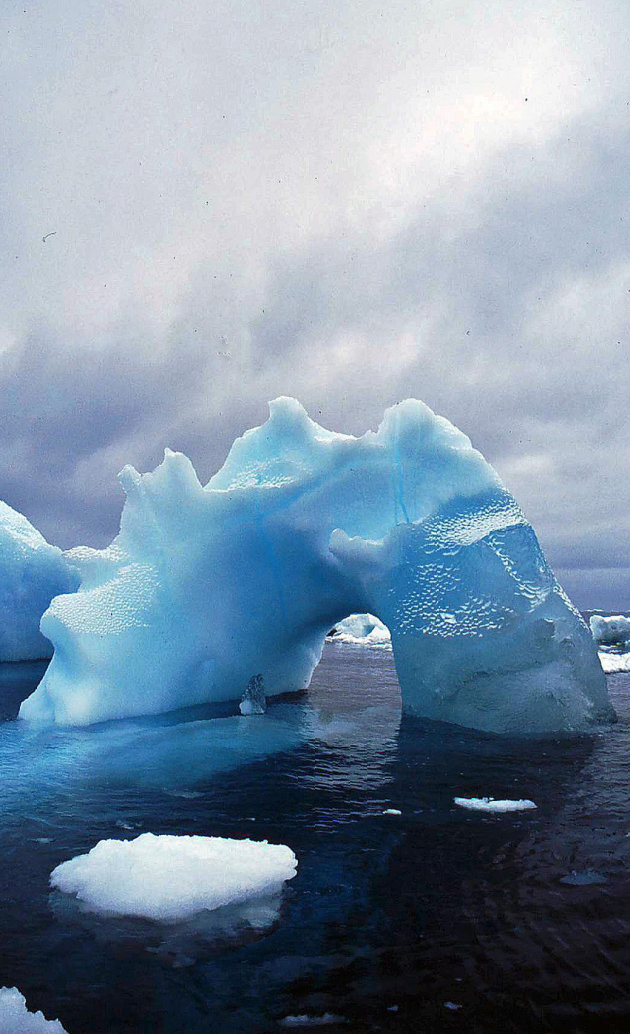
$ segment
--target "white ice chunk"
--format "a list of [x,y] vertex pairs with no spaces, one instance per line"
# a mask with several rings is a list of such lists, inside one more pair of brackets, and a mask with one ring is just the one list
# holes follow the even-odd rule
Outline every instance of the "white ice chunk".
[[528,810],[537,808],[537,805],[532,801],[527,799],[513,800],[496,800],[492,798],[485,797],[481,798],[467,798],[455,797],[454,802],[457,806],[471,810],[496,813],[501,813],[514,812]]
[[290,847],[248,840],[236,840],[217,837],[161,835],[146,833],[132,840],[101,840],[89,853],[60,864],[51,875],[51,886],[74,896],[94,911],[143,917],[164,922],[186,919],[204,910],[211,910],[277,892],[283,883],[296,875],[297,860]]
[[21,706],[21,718],[72,725],[167,711],[212,701],[238,701],[253,674],[261,674],[267,697],[307,688],[328,632],[348,615],[372,615],[378,622],[365,638],[386,643],[381,625],[389,630],[405,712],[493,732],[528,734],[580,730],[615,717],[591,634],[558,585],[531,527],[494,470],[461,432],[416,399],[389,408],[378,430],[358,438],[325,430],[310,419],[296,400],[284,398],[271,403],[269,420],[234,442],[223,468],[203,487],[187,457],[167,450],[162,465],[147,475],[127,469],[122,480],[127,495],[119,534],[108,550],[72,550],[82,581],[78,592],[55,597],[42,619],[42,631],[56,647],[53,659],[37,691]]
[[40,632],[40,619],[53,598],[59,594],[73,591],[79,585],[79,577],[60,549],[49,544],[24,516],[4,503],[0,502],[0,640],[0,661],[11,662],[46,658],[52,655],[52,645]]
[[24,997],[17,988],[2,987],[0,991],[0,1034],[67,1034],[59,1020],[47,1020],[41,1011],[33,1012],[28,1011]]
[[294,1028],[322,1027],[348,1023],[345,1018],[336,1014],[328,1013],[323,1014],[304,1014],[288,1015],[279,1021],[279,1025],[283,1027]]
[[265,714],[267,709],[263,676],[259,674],[251,677],[246,688],[239,706],[240,713],[244,716]]
[[601,646],[617,646],[623,648],[626,644],[630,644],[630,617],[623,615],[606,616],[592,615],[589,622],[592,635],[596,643]]
[[337,623],[332,637],[335,642],[341,642],[353,645],[376,647],[391,649],[391,635],[386,626],[376,617],[370,614],[354,614]]
[[608,674],[630,672],[630,652],[617,652],[600,650],[598,655],[603,671]]

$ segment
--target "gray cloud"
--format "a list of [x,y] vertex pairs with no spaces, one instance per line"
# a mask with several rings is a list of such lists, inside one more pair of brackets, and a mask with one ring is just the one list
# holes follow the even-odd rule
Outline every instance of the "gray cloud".
[[377,423],[385,405],[414,394],[461,426],[495,465],[528,513],[554,565],[581,606],[630,607],[628,381],[630,292],[627,11],[623,2],[534,4],[461,2],[323,5],[206,4],[157,0],[132,8],[50,0],[34,8],[8,3],[5,18],[10,97],[2,123],[9,160],[2,169],[2,282],[0,286],[0,495],[31,518],[53,542],[104,544],[116,531],[122,496],[114,476],[126,461],[149,470],[167,445],[187,451],[206,480],[221,462],[234,436],[265,418],[267,398],[295,393],[322,423],[356,434]]

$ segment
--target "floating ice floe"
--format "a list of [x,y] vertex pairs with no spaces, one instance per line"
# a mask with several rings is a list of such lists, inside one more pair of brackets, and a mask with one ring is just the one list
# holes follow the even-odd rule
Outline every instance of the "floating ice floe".
[[312,421],[296,400],[284,398],[271,403],[269,420],[234,442],[225,464],[204,488],[186,456],[168,451],[156,471],[143,475],[127,466],[120,475],[126,498],[119,535],[107,550],[74,549],[67,556],[80,572],[80,590],[55,597],[42,619],[41,630],[55,645],[54,657],[38,689],[20,708],[22,719],[73,725],[159,712],[210,702],[240,700],[253,678],[262,678],[266,697],[307,688],[329,630],[349,614],[372,614],[389,629],[405,712],[493,732],[527,734],[580,730],[615,717],[590,632],[555,580],[532,528],[494,470],[461,432],[416,399],[389,408],[378,430],[358,438],[329,431]]
[[590,870],[579,871],[573,870],[568,874],[562,877],[559,882],[566,885],[575,886],[582,886],[599,885],[607,883],[607,878],[597,871],[588,869]]
[[317,1015],[303,1014],[289,1015],[279,1020],[280,1027],[299,1028],[329,1026],[343,1024],[348,1022],[345,1018],[336,1014],[328,1013]]
[[132,840],[102,840],[90,852],[60,864],[51,875],[51,886],[74,896],[92,910],[169,922],[185,919],[205,910],[212,910],[277,892],[285,882],[296,876],[297,860],[290,847],[248,840],[236,840],[216,837],[161,835],[146,833]]
[[630,651],[626,652],[617,652],[613,650],[600,650],[598,655],[602,667],[605,673],[610,674],[630,672]]
[[16,987],[12,988],[2,987],[0,991],[0,1034],[67,1034],[59,1019],[47,1020],[41,1011],[31,1012],[27,1009],[25,998]]
[[486,812],[497,813],[517,812],[527,810],[536,809],[537,805],[532,801],[527,799],[513,800],[497,800],[488,797],[478,798],[469,798],[455,797],[454,802],[457,806],[471,810]]

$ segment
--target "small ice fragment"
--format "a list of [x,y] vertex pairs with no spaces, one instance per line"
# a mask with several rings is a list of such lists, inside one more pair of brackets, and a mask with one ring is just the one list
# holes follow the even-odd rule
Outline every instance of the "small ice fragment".
[[444,1007],[452,1011],[456,1011],[462,1009],[462,1004],[448,1001],[444,1003]]
[[400,1006],[396,1005],[391,1005],[393,1006],[387,1007],[387,1011],[392,1012],[398,1012]]
[[32,838],[32,842],[43,844],[53,843],[53,838],[47,837],[38,837],[36,838]]
[[137,827],[133,826],[135,825],[122,821],[124,820],[117,820],[115,824],[117,827],[127,831],[130,831]]
[[595,885],[607,883],[607,879],[601,874],[591,869],[580,872],[573,870],[568,874],[561,878],[559,882],[566,885],[579,886]]
[[264,680],[262,674],[258,674],[251,677],[242,698],[239,708],[241,714],[245,716],[254,715],[261,715],[266,712],[267,706],[264,688]]
[[387,808],[389,809],[385,809],[382,813],[384,815],[396,815],[398,816],[402,814],[400,810],[392,808]]
[[68,1034],[59,1020],[47,1020],[41,1011],[31,1012],[27,1009],[25,998],[17,988],[1,987],[0,992],[0,1034]]
[[343,1017],[329,1012],[321,1015],[310,1015],[306,1014],[294,1015],[288,1015],[279,1021],[279,1025],[283,1027],[303,1027],[326,1026],[334,1024],[343,1024],[348,1021]]
[[467,809],[495,813],[504,813],[536,809],[537,805],[532,801],[527,799],[513,800],[497,800],[488,797],[478,798],[468,798],[454,797],[454,803],[458,806]]
[[254,841],[200,836],[157,835],[144,833],[132,840],[102,840],[87,854],[76,857],[57,866],[51,875],[51,885],[63,892],[74,895],[95,911],[142,917],[167,922],[189,918],[197,913],[280,891],[283,883],[296,875],[297,860],[290,847]]

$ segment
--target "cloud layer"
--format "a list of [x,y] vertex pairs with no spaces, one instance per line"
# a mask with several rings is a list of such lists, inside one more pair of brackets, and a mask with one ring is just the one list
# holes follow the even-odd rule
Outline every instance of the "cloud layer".
[[378,422],[384,406],[410,394],[422,398],[465,430],[498,469],[537,529],[551,562],[580,606],[630,607],[628,377],[630,294],[630,79],[627,59],[630,17],[622,0],[518,4],[503,0],[323,3],[146,0],[133,5],[72,0],[6,1],[1,22],[6,43],[3,133],[8,160],[0,166],[3,276],[0,286],[0,494],[58,544],[106,543],[116,531],[122,498],[114,475],[126,461],[150,469],[166,444],[188,452],[204,478],[218,467],[235,435],[265,418],[267,398],[294,393],[324,424],[357,434]]

